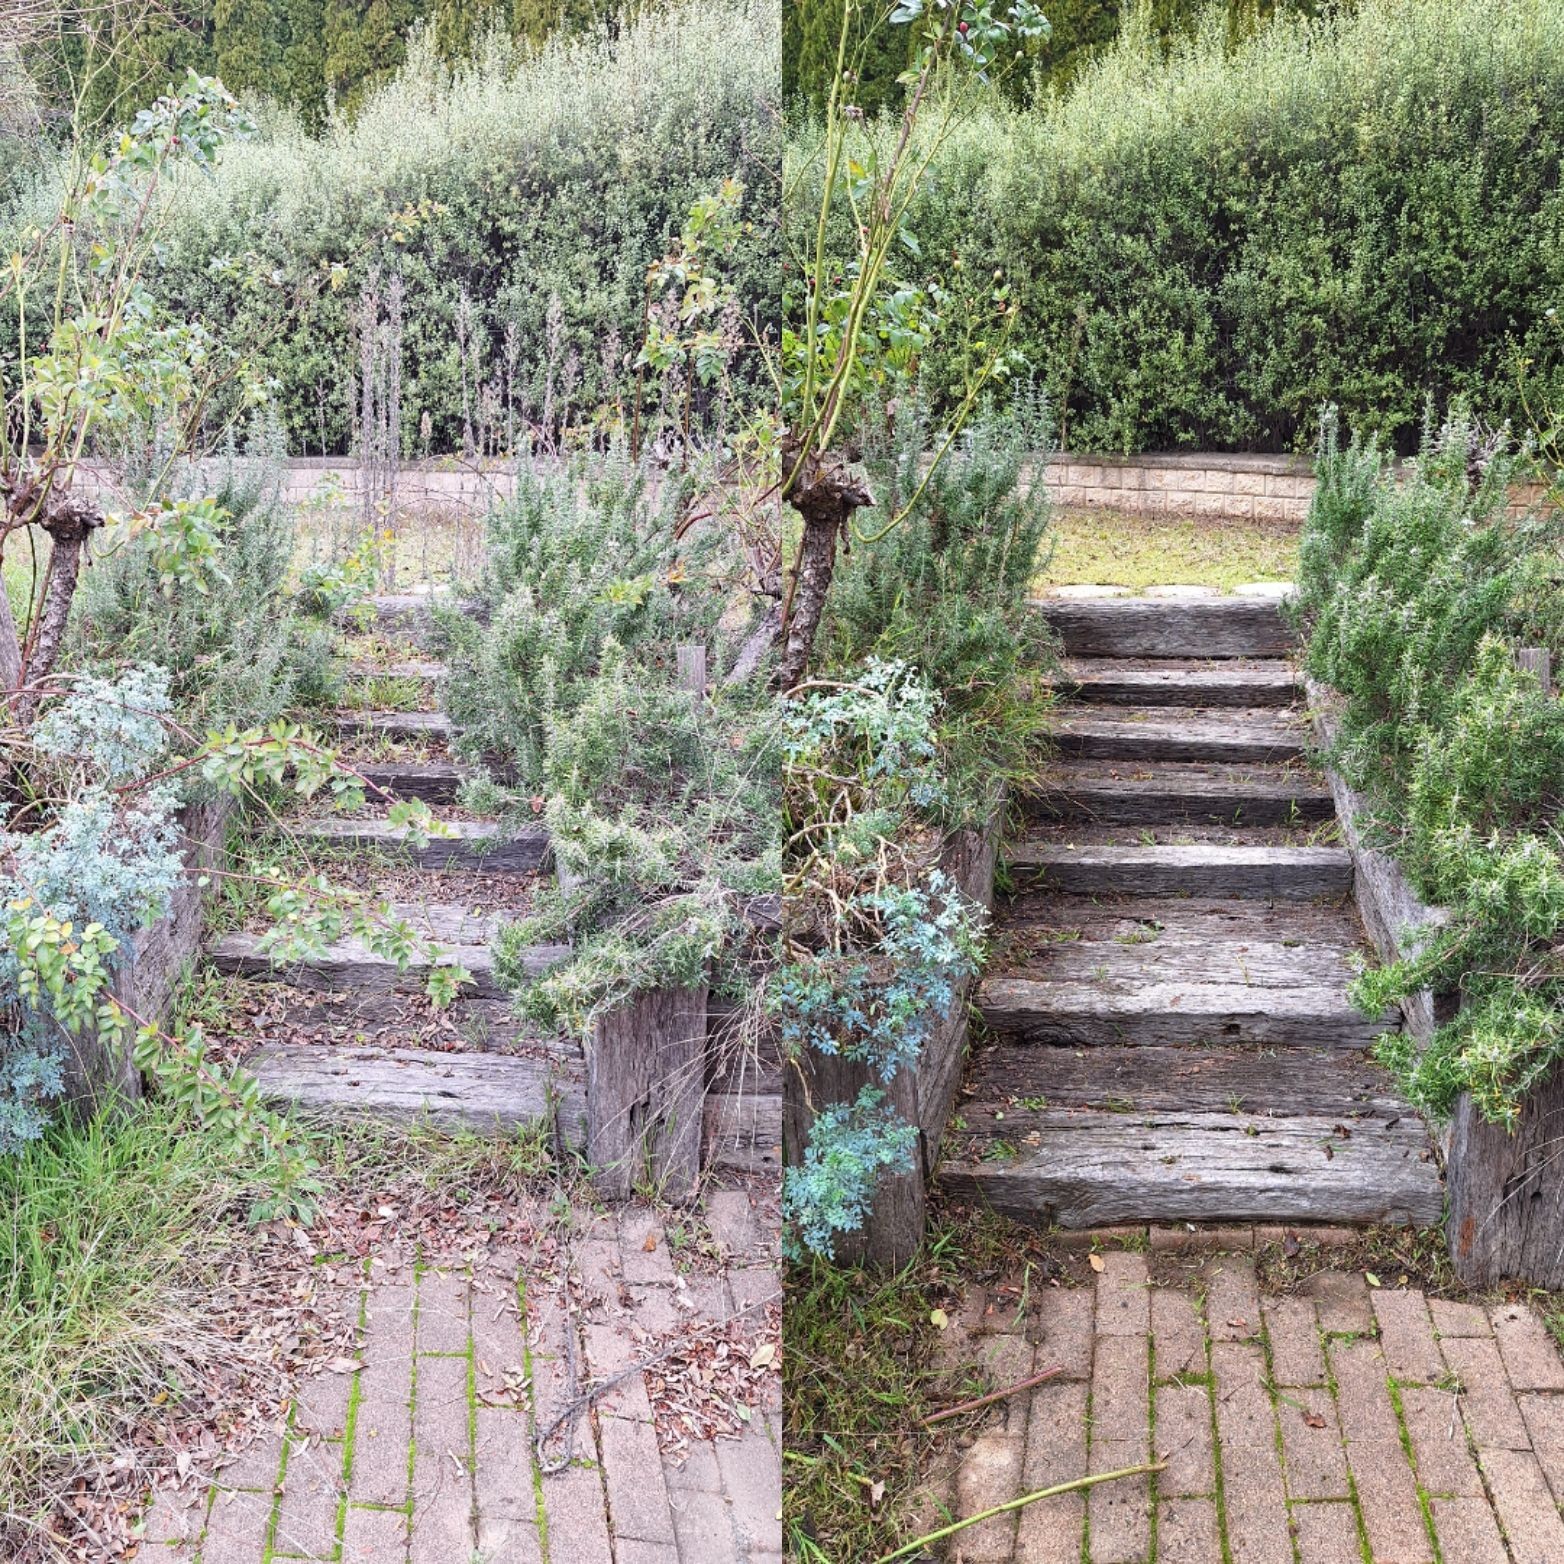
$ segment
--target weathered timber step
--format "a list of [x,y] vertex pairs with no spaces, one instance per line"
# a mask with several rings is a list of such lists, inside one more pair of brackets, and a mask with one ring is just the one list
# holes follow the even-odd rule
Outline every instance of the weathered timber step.
[[1084,759],[1113,760],[1244,762],[1282,762],[1299,758],[1308,749],[1308,727],[1298,718],[1272,711],[1244,708],[1216,714],[1202,709],[1178,715],[1154,709],[1131,709],[1110,714],[1088,710],[1064,712],[1055,722],[1052,736],[1060,754]]
[[990,976],[1079,987],[1095,985],[1113,988],[1151,983],[1235,986],[1266,989],[1345,987],[1355,973],[1359,948],[1352,942],[1298,945],[1290,942],[1252,938],[1208,939],[1194,932],[1126,918],[1124,934],[1033,942],[1003,937],[990,968]]
[[1301,684],[1291,665],[1283,659],[1236,659],[1216,662],[1164,659],[1133,659],[1109,656],[1069,659],[1060,682],[1062,691],[1087,704],[1206,708],[1219,707],[1270,708],[1290,706],[1302,696]]
[[1275,1118],[1182,1111],[1136,1114],[1060,1109],[1028,1115],[1016,1138],[990,1145],[987,1159],[946,1162],[940,1177],[947,1190],[1030,1224],[1076,1228],[1150,1222],[1324,1222],[1429,1226],[1439,1220],[1444,1204],[1440,1178],[1424,1128],[1417,1118],[1368,1122],[1357,1128],[1322,1115]]
[[[332,943],[310,960],[276,964],[262,947],[262,936],[237,931],[222,937],[210,945],[208,955],[217,971],[258,980],[274,980],[309,992],[334,992],[357,996],[382,993],[422,993],[432,966],[460,965],[470,973],[473,981],[460,992],[470,997],[501,998],[505,992],[495,980],[492,950],[487,943],[442,945],[435,963],[421,956],[403,966],[372,952],[362,939],[348,938]],[[528,976],[538,976],[570,955],[569,946],[542,946],[528,952],[521,965]]]
[[1265,765],[1199,765],[1159,762],[1142,764],[1098,762],[1059,763],[1048,769],[1046,790],[1026,798],[1027,811],[1036,818],[1088,820],[1110,824],[1198,821],[1223,824],[1275,825],[1332,819],[1335,805],[1327,785],[1300,768]]
[[1350,853],[1344,848],[1301,846],[1257,846],[1204,843],[1192,846],[1118,846],[1073,848],[1022,841],[1010,849],[1008,861],[1014,876],[1035,875],[1038,888],[1083,895],[1130,894],[1146,896],[1211,895],[1297,899],[1346,896],[1351,893],[1353,870]]
[[1002,903],[996,932],[1003,938],[1027,945],[1050,939],[1112,941],[1128,934],[1150,921],[1177,928],[1178,937],[1192,942],[1253,940],[1278,943],[1300,949],[1311,943],[1342,947],[1360,945],[1360,929],[1349,906],[1340,902],[1271,902],[1258,898],[1213,897],[1163,898],[1045,895],[1009,899]]
[[345,671],[347,677],[359,680],[366,680],[382,678],[434,681],[444,677],[448,669],[444,663],[430,659],[408,659],[385,662],[366,660],[356,660],[348,662]]
[[1181,978],[1160,975],[1136,980],[1058,982],[999,976],[985,976],[977,989],[976,1002],[989,1028],[1000,1035],[1033,1043],[1088,1046],[1268,1043],[1362,1049],[1399,1024],[1399,1017],[1368,1019],[1347,1002],[1344,984],[1280,987],[1197,981],[1194,973]]
[[404,800],[421,800],[433,805],[451,804],[457,801],[465,774],[450,763],[434,761],[421,762],[385,763],[359,762],[353,767],[363,778],[395,799]]
[[1232,1112],[1264,1117],[1291,1117],[1301,1113],[1336,1120],[1375,1119],[1393,1124],[1417,1118],[1415,1112],[1395,1093],[1385,1072],[1373,1061],[1342,1050],[1292,1047],[1102,1047],[1090,1049],[999,1043],[977,1051],[966,1084],[974,1099],[962,1107],[966,1160],[979,1160],[986,1150],[981,1141],[1022,1143],[1034,1127],[1031,1114],[1049,1109],[1090,1108],[1122,1112]]
[[274,1044],[257,1052],[246,1061],[265,1098],[314,1117],[353,1113],[401,1121],[426,1120],[447,1128],[463,1128],[482,1133],[503,1133],[556,1118],[568,1146],[584,1145],[585,1096],[582,1066],[568,1069],[558,1060],[479,1053],[440,1053],[400,1048],[323,1048]]
[[411,829],[375,819],[357,820],[325,818],[299,825],[295,833],[299,839],[316,845],[389,852],[420,868],[456,867],[515,872],[541,872],[551,857],[548,833],[542,829],[508,831],[493,820],[462,820],[447,823],[452,836],[431,837],[420,846],[414,844]]
[[450,740],[452,729],[449,719],[443,712],[422,712],[343,710],[332,714],[331,721],[338,731],[344,734],[408,740]]
[[340,611],[336,617],[338,623],[346,629],[361,629],[366,619],[378,633],[423,644],[433,637],[435,626],[434,605],[453,608],[471,617],[477,616],[482,606],[477,600],[459,598],[447,591],[375,595]]
[[1130,658],[1277,658],[1287,656],[1294,644],[1295,636],[1278,601],[1240,597],[1200,599],[1122,598],[1081,600],[1044,597],[1032,603],[1061,638],[1067,655]]
[[436,1012],[425,996],[414,989],[335,989],[292,985],[284,973],[269,981],[253,973],[260,1000],[251,1004],[250,1030],[260,1042],[271,1038],[328,1049],[369,1046],[408,1047],[426,1050],[579,1057],[580,1050],[517,1018],[511,996],[491,997],[465,990],[444,1009]]

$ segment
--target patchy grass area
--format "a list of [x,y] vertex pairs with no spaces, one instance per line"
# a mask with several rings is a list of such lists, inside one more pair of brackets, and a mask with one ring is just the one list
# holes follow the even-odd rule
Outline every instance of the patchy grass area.
[[1058,1268],[1044,1253],[1042,1236],[991,1215],[955,1208],[933,1212],[923,1250],[904,1270],[890,1277],[820,1263],[793,1266],[788,1273],[783,1318],[787,1447],[784,1452],[784,1525],[786,1552],[801,1564],[836,1564],[872,1559],[952,1520],[928,1485],[931,1475],[954,1460],[963,1424],[959,1418],[930,1431],[919,1428],[920,1419],[992,1389],[975,1367],[946,1364],[940,1350],[945,1321],[969,1283],[991,1275],[1025,1273],[1044,1283]]
[[1292,580],[1295,576],[1300,529],[1296,524],[1207,517],[1148,518],[1107,509],[1061,509],[1056,512],[1048,532],[1054,548],[1045,568],[1035,580],[1038,587],[1078,584],[1116,585],[1138,590],[1155,585],[1180,584],[1208,586],[1225,592],[1254,581]]

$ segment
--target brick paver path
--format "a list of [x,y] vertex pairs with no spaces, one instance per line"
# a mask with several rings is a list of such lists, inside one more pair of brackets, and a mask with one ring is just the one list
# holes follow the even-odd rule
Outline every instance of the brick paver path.
[[993,1411],[963,1454],[943,1499],[958,1518],[1076,1476],[1165,1459],[1165,1471],[1046,1500],[957,1534],[943,1557],[961,1564],[1512,1564],[1564,1564],[1564,1362],[1538,1314],[1523,1302],[1488,1307],[1430,1299],[1414,1288],[1370,1287],[1363,1273],[1332,1269],[1329,1249],[1292,1294],[1261,1297],[1252,1253],[1170,1253],[1103,1252],[1101,1270],[1083,1287],[974,1289],[942,1346],[948,1363],[977,1362],[996,1389],[1058,1364],[1063,1376]]
[[578,1421],[574,1460],[556,1475],[545,1474],[533,1454],[535,1431],[569,1400],[571,1318],[579,1383],[603,1380],[668,1343],[772,1297],[778,1287],[773,1226],[740,1190],[709,1194],[704,1221],[722,1259],[681,1270],[671,1254],[665,1221],[646,1208],[580,1215],[574,1250],[577,1278],[569,1316],[561,1279],[514,1253],[486,1255],[477,1265],[370,1266],[363,1290],[359,1355],[312,1380],[293,1406],[288,1427],[223,1470],[218,1485],[196,1495],[159,1495],[150,1510],[141,1558],[160,1564],[262,1564],[291,1559],[371,1564],[780,1564],[780,1401],[774,1372],[739,1438],[660,1440],[644,1373],[630,1377]]

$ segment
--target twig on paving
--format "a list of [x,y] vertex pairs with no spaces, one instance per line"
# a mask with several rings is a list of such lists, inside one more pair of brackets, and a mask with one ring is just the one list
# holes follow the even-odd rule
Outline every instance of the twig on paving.
[[1044,1383],[1062,1373],[1062,1368],[1056,1365],[1021,1381],[960,1404],[926,1416],[920,1422],[921,1427],[926,1428],[943,1421],[983,1407]]

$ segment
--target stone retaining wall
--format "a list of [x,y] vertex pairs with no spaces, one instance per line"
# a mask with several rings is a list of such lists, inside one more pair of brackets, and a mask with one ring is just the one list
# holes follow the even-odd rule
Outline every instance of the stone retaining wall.
[[1311,462],[1301,457],[1188,453],[1103,456],[1062,453],[1049,461],[1044,480],[1055,503],[1064,506],[1105,507],[1135,514],[1210,516],[1301,522],[1306,514],[1316,486]]

